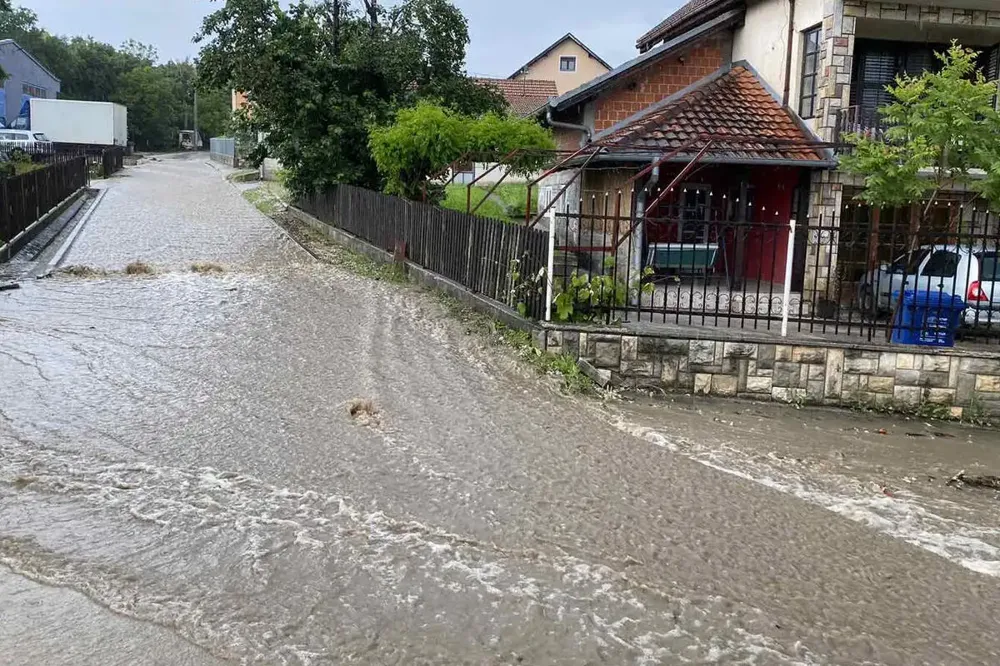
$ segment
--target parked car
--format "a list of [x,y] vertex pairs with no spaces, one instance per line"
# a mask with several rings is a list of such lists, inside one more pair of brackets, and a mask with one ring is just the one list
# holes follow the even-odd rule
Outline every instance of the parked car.
[[894,293],[905,290],[932,293],[940,292],[960,296],[967,304],[963,323],[972,327],[991,325],[1000,329],[1000,249],[979,249],[955,245],[920,246],[914,252],[901,255],[892,264],[884,263],[864,276],[859,285],[859,306],[866,312],[889,312],[896,306],[892,299]]
[[0,129],[0,151],[6,155],[13,155],[19,150],[30,155],[40,154],[45,155],[54,153],[54,145],[44,133],[18,130]]

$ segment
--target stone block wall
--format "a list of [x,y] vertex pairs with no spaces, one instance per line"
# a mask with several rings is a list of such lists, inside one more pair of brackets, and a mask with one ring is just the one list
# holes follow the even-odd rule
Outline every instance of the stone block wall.
[[926,4],[869,0],[844,0],[844,15],[850,17],[929,23],[938,23],[946,25],[956,25],[990,27],[1000,27],[1000,6],[993,10],[979,9],[956,8]]
[[1000,353],[964,352],[953,350],[922,350],[916,347],[870,347],[812,343],[805,345],[781,344],[770,341],[746,341],[636,335],[629,332],[587,331],[554,328],[544,331],[543,342],[549,352],[569,354],[586,361],[599,370],[610,371],[613,383],[633,388],[661,388],[668,391],[727,397],[738,397],[793,403],[851,406],[860,404],[914,410],[932,404],[960,419],[971,408],[982,414],[1000,415]]

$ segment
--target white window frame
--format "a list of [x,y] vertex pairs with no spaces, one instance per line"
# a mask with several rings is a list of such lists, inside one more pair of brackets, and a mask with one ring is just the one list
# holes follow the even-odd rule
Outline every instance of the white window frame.
[[[568,55],[562,56],[562,54],[559,58],[559,72],[565,74],[570,73],[574,73],[577,71],[578,63],[578,57],[574,55]],[[563,69],[563,61],[572,61],[572,69]]]

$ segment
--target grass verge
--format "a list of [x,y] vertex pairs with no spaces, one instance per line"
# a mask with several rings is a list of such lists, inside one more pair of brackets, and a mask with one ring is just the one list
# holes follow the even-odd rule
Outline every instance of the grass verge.
[[376,280],[397,283],[407,283],[408,279],[404,266],[379,262],[332,241],[301,222],[287,215],[271,216],[298,242],[308,249],[319,260],[340,266],[358,275]]
[[856,398],[844,406],[852,411],[867,414],[880,414],[913,418],[934,421],[947,421],[956,422],[977,427],[992,428],[998,425],[997,420],[991,417],[977,396],[972,398],[971,405],[964,407],[961,418],[952,415],[952,406],[924,401],[915,406],[893,400],[882,402],[874,402]]
[[287,209],[290,199],[290,194],[280,183],[272,181],[264,181],[257,187],[243,192],[244,198],[252,204],[262,213],[272,218]]
[[433,289],[431,292],[451,316],[466,325],[469,331],[497,345],[507,348],[541,374],[557,377],[561,380],[561,389],[568,394],[583,394],[595,392],[596,386],[590,378],[585,375],[573,357],[565,354],[558,355],[545,352],[535,346],[528,331],[512,328],[483,313],[468,306],[443,291]]

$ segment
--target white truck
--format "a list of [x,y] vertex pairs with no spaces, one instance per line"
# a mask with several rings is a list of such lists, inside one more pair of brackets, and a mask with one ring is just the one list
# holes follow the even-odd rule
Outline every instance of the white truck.
[[29,129],[34,132],[41,132],[51,141],[57,144],[74,144],[84,146],[126,146],[128,141],[127,107],[115,103],[51,99],[30,99],[29,104],[30,115],[18,117],[12,124],[13,129]]

